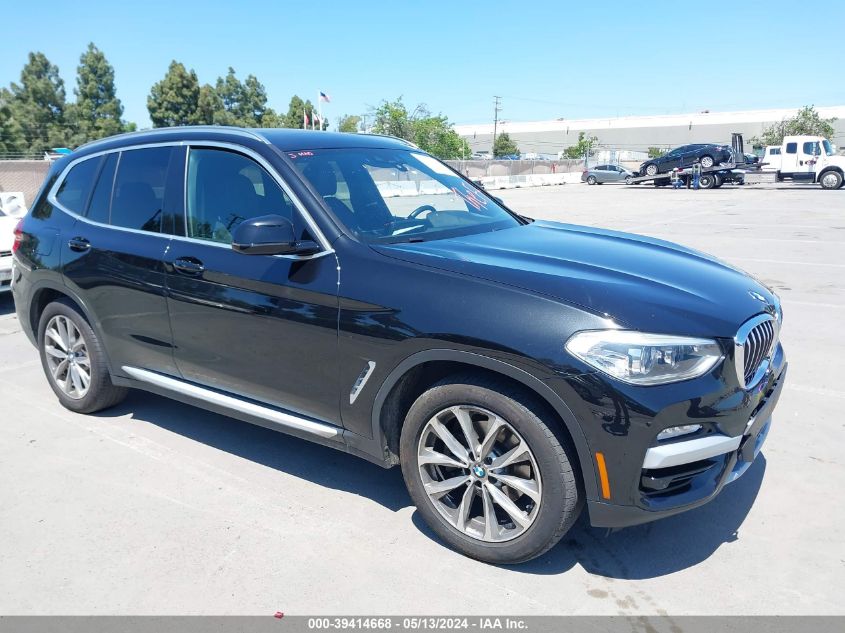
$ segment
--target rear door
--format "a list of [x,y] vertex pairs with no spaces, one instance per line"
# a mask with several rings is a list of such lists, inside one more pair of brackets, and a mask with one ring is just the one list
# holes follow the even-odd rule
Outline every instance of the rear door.
[[[173,374],[176,370],[172,354],[172,341],[165,297],[165,276],[163,260],[170,238],[162,232],[162,218],[181,193],[180,183],[169,178],[184,156],[182,148],[168,145],[124,150],[88,160],[95,167],[93,191],[82,201],[65,201],[63,206],[75,206],[71,211],[79,216],[63,247],[62,259],[66,284],[84,301],[89,312],[97,322],[114,371],[127,364]],[[64,203],[62,184],[55,197],[60,204]]]
[[330,249],[308,257],[241,254],[231,249],[232,233],[243,220],[275,213],[291,219],[300,236],[314,239],[315,230],[262,158],[245,150],[199,145],[190,147],[187,160],[185,226],[180,228],[181,237],[175,237],[167,256],[168,303],[178,369],[186,380],[329,422],[339,420],[337,348],[338,297],[338,262]]

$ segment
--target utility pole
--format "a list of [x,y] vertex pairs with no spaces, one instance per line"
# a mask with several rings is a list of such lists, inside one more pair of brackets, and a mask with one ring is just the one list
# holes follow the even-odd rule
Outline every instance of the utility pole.
[[501,96],[494,96],[494,121],[493,144],[491,150],[491,156],[495,159],[495,144],[497,132],[498,115],[501,110],[500,103]]

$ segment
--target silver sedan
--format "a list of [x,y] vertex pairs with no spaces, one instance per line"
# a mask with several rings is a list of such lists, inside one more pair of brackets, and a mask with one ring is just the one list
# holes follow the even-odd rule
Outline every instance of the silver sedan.
[[618,165],[602,164],[593,167],[583,171],[581,177],[581,181],[590,184],[602,184],[608,182],[624,182],[631,185],[631,179],[636,176],[633,172]]

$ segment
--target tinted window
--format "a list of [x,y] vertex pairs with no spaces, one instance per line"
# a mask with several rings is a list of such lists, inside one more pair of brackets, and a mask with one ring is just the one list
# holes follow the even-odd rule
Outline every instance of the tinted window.
[[172,151],[172,147],[157,147],[151,148],[122,151],[118,164],[111,209],[110,224],[117,226],[154,232],[160,231],[164,194],[168,165]]
[[80,214],[84,213],[85,208],[100,161],[98,157],[78,163],[72,167],[57,191],[56,198],[61,205],[72,212]]
[[191,149],[188,161],[187,190],[187,236],[230,244],[234,230],[244,220],[271,214],[284,216],[293,222],[299,235],[302,230],[301,222],[294,217],[292,202],[267,172],[252,160],[238,153],[214,149]]
[[804,154],[809,155],[819,155],[819,146],[818,142],[804,142],[802,149]]
[[107,156],[99,175],[91,199],[88,210],[87,217],[94,221],[108,224],[110,211],[112,189],[118,154],[112,153]]
[[770,155],[779,155],[782,153],[781,152],[780,148],[772,148],[770,151]]
[[791,154],[796,154],[797,152],[797,143],[795,142],[791,142],[786,144],[786,153]]
[[486,232],[518,226],[522,223],[512,216],[484,191],[473,186],[435,158],[419,152],[402,149],[378,149],[350,148],[292,152],[288,154],[304,177],[322,197],[327,207],[338,220],[365,241],[386,243],[438,239]]

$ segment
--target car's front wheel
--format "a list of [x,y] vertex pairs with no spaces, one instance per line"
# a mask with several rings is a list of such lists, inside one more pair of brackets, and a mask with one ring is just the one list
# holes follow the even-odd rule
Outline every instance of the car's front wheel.
[[127,389],[112,384],[101,343],[88,322],[75,306],[68,301],[60,300],[47,305],[40,318],[38,332],[38,345],[43,368],[49,383],[62,405],[73,411],[81,413],[92,413],[115,405],[125,398]]
[[631,175],[625,177],[625,184],[628,185],[632,185],[633,183],[633,179]]
[[473,558],[496,564],[520,563],[540,555],[556,544],[577,519],[582,505],[582,497],[573,465],[576,461],[564,438],[541,406],[508,384],[471,375],[446,378],[422,394],[411,407],[402,430],[400,442],[400,457],[404,478],[411,496],[421,514],[434,531],[453,548]]
[[842,176],[837,172],[832,170],[824,173],[818,181],[823,189],[834,190],[842,186],[843,182]]

